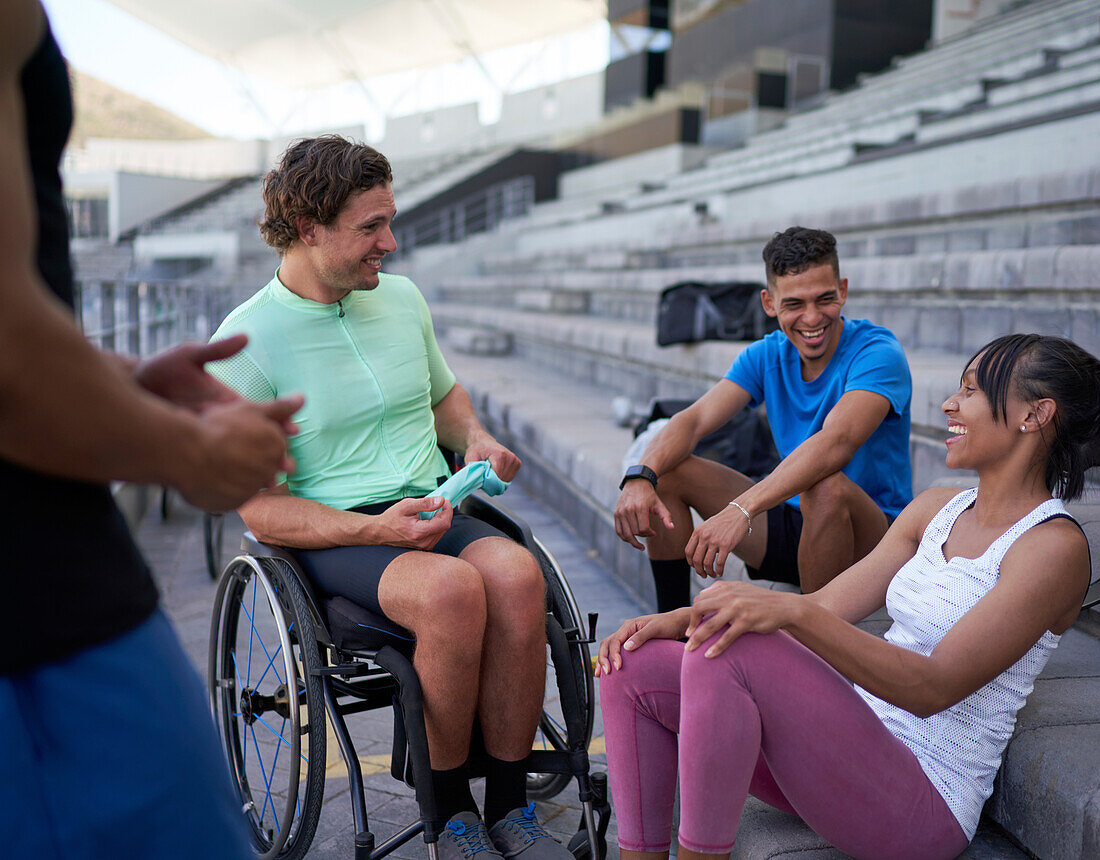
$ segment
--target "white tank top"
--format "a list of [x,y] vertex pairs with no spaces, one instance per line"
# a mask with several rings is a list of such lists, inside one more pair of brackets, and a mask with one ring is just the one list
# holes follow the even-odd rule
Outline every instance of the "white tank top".
[[[857,690],[890,731],[912,750],[929,779],[940,793],[969,839],[974,835],[984,803],[991,794],[1004,749],[1012,736],[1017,714],[1060,638],[1047,630],[1019,661],[980,689],[943,711],[924,719],[888,703],[857,686]],[[884,637],[894,645],[928,656],[952,626],[996,584],[1002,559],[1016,539],[1034,525],[1066,511],[1058,498],[1042,503],[1003,534],[977,559],[956,557],[947,562],[942,549],[958,516],[976,500],[976,488],[956,495],[929,523],[915,556],[898,571],[887,590],[886,606],[893,623]]]

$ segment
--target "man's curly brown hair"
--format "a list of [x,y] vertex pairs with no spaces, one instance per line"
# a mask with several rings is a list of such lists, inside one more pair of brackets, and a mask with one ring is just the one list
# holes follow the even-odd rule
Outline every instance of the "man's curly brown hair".
[[351,194],[393,182],[391,168],[387,158],[369,145],[354,143],[338,135],[325,135],[296,141],[286,150],[278,167],[271,170],[263,180],[264,217],[259,227],[265,242],[283,254],[299,237],[295,221],[302,216],[327,227],[333,223]]

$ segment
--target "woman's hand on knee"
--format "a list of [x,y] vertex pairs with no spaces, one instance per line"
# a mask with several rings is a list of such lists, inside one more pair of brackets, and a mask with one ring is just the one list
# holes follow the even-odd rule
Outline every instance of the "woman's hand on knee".
[[690,609],[690,618],[685,632],[688,637],[687,650],[693,651],[720,631],[720,636],[703,655],[709,658],[716,657],[728,648],[738,637],[747,632],[771,633],[792,622],[795,605],[801,595],[774,591],[742,582],[718,582],[705,589],[698,595]]
[[625,621],[616,632],[604,639],[600,644],[594,671],[596,678],[622,666],[622,652],[635,650],[650,639],[679,639],[684,635],[689,619],[689,609],[681,608],[666,613],[642,616]]

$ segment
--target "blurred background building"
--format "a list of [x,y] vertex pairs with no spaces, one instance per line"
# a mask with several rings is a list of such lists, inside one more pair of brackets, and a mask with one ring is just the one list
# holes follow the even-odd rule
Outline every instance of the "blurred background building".
[[[137,354],[211,333],[228,310],[268,282],[279,260],[258,236],[261,178],[292,138],[333,131],[375,144],[394,163],[398,249],[385,268],[412,276],[428,298],[444,350],[490,430],[522,456],[521,484],[554,510],[642,601],[652,605],[652,581],[644,555],[618,541],[611,523],[631,422],[652,397],[694,398],[721,377],[743,344],[721,341],[658,348],[654,325],[660,290],[679,281],[763,281],[760,249],[775,232],[794,224],[826,228],[837,235],[850,317],[867,317],[894,330],[906,349],[914,381],[910,448],[915,492],[945,480],[942,407],[974,349],[1013,330],[1061,334],[1100,354],[1100,4],[1095,0],[591,0],[110,0],[120,8],[214,61],[225,74],[224,97],[243,94],[263,117],[264,134],[218,137],[160,107],[75,72],[78,124],[64,161],[84,332],[101,346]],[[1080,704],[1065,690],[1086,690],[1074,670],[1055,687],[1071,706],[1040,705],[1057,724],[1041,730],[1022,712],[1024,744],[1014,743],[985,814],[1035,857],[1100,857],[1094,736],[1061,722],[1064,706],[1095,725],[1095,700]],[[1100,528],[1100,480],[1093,469],[1090,494],[1074,511],[1094,542]],[[576,34],[596,29],[597,61],[578,56]],[[323,104],[339,108],[331,122],[289,120]],[[289,86],[282,105],[264,98],[267,79]],[[58,29],[70,0],[45,0]],[[1098,635],[1100,615],[1089,609],[1078,624]],[[224,99],[218,90],[206,96],[211,117]]]
[[[724,372],[732,355],[728,343],[657,349],[653,327],[659,290],[681,280],[761,280],[760,248],[773,233],[797,222],[834,231],[851,289],[848,312],[890,326],[910,354],[915,382],[913,457],[918,491],[941,472],[942,401],[970,352],[996,335],[1021,329],[1063,334],[1100,353],[1100,8],[1094,0],[787,0],[443,0],[435,4],[239,1],[200,15],[171,0],[114,0],[114,4],[234,70],[315,87],[350,85],[369,95],[373,73],[416,73],[465,58],[496,92],[493,112],[475,97],[419,112],[384,111],[384,121],[317,129],[369,140],[394,162],[399,250],[386,265],[413,277],[430,299],[437,324],[454,351],[511,353],[509,374],[552,370],[576,392],[626,396],[639,405],[654,395],[696,396]],[[226,310],[267,282],[278,260],[257,235],[261,177],[293,137],[284,128],[264,139],[217,139],[149,104],[77,76],[79,127],[64,161],[86,332],[102,344],[138,351],[212,330]],[[520,52],[520,70],[546,63],[562,33],[601,26],[607,61],[596,71],[526,87],[495,78],[488,57],[502,48]],[[583,461],[608,460],[598,480],[573,475],[579,442],[546,472],[547,485],[603,514],[613,505],[619,465],[609,454],[585,453]]]

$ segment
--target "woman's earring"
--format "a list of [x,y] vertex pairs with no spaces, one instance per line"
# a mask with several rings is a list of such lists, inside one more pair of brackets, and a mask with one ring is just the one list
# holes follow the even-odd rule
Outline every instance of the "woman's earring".
[[1026,426],[1025,424],[1021,424],[1020,427],[1020,432],[1026,432]]

